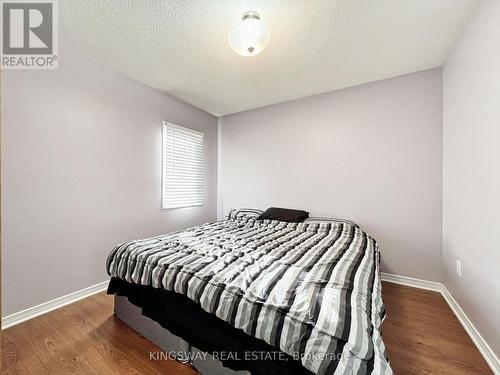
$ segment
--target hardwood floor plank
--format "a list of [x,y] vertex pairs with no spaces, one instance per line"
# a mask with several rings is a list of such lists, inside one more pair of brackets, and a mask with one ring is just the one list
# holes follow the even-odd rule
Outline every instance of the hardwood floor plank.
[[393,369],[396,374],[420,375],[425,374],[450,375],[488,375],[493,373],[443,298],[439,293],[383,282],[383,297],[386,305],[387,317],[383,325],[383,337]]
[[[196,375],[197,371],[189,366],[168,359],[150,360],[150,352],[158,352],[162,350],[113,316],[113,297],[100,293],[90,297],[2,331],[1,374],[12,374],[54,375],[63,374],[141,374]],[[388,283],[383,284],[383,295],[388,315],[383,326],[383,336],[391,363],[396,374],[411,375],[488,375],[492,372],[455,316],[439,293]]]

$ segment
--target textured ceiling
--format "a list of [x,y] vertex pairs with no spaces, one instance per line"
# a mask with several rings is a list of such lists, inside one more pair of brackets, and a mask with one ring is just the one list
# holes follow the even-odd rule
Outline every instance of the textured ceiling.
[[[136,80],[163,91],[216,115],[222,115],[422,70],[442,65],[452,43],[464,27],[478,0],[260,0],[135,0],[59,0],[60,23],[64,31],[83,41],[92,57]],[[227,42],[228,35],[246,10],[257,10],[271,30],[271,40],[263,52],[253,57],[242,57],[232,51]]]

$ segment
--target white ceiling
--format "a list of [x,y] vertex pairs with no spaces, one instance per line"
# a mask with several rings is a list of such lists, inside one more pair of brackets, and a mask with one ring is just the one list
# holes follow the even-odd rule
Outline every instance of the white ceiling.
[[[59,0],[60,22],[64,31],[80,39],[90,47],[87,53],[98,60],[134,79],[165,92],[218,116],[431,68],[442,65],[452,43],[464,27],[479,0],[206,0]],[[246,10],[256,10],[271,30],[271,40],[263,52],[253,57],[242,57],[232,51],[227,42],[228,35]]]

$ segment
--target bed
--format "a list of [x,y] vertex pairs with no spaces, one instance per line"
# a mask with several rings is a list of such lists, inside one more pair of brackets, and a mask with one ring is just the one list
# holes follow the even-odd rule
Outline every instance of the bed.
[[[144,328],[143,315],[164,327],[173,345],[193,353],[206,352],[227,368],[254,374],[392,374],[383,343],[380,330],[385,314],[381,293],[380,256],[376,241],[352,222],[340,220],[315,220],[297,223],[290,223],[274,220],[259,220],[251,210],[232,210],[224,220],[165,235],[120,244],[112,250],[107,260],[107,271],[112,278],[107,292],[117,295],[118,313],[127,323],[149,338],[155,336],[155,327]],[[202,373],[222,374],[222,368],[213,371],[210,367]],[[134,306],[130,311],[125,308],[126,299]],[[221,356],[221,350],[227,350],[234,354]]]

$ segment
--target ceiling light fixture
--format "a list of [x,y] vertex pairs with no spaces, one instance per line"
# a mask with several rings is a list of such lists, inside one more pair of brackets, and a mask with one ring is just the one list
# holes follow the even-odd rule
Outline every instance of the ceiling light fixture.
[[270,38],[270,28],[262,22],[258,13],[253,11],[247,11],[242,15],[242,20],[233,30],[229,36],[228,41],[232,49],[237,53],[243,56],[254,56],[261,52],[266,46]]

